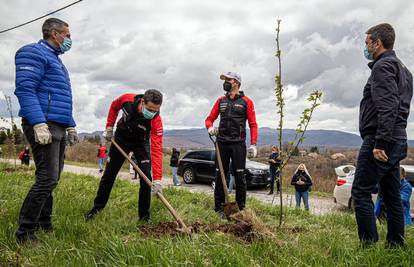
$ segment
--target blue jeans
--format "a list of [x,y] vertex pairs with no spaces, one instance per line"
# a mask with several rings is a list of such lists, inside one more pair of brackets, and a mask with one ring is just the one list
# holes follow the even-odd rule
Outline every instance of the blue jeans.
[[180,184],[179,180],[177,176],[177,173],[178,167],[172,167],[172,169],[173,181],[174,185],[178,185]]
[[373,150],[375,146],[375,136],[366,136],[360,149],[358,157],[354,180],[352,188],[352,198],[354,202],[356,219],[358,227],[359,238],[362,243],[373,243],[378,241],[378,235],[374,210],[374,206],[371,195],[376,189],[376,185],[379,183],[386,209],[388,234],[387,232],[387,241],[390,246],[404,244],[404,218],[400,192],[400,177],[399,162],[407,156],[407,142],[404,140],[400,140],[394,143],[390,143],[389,147],[385,151],[388,157],[388,162],[382,162],[375,159],[373,155]]
[[103,166],[104,158],[99,158],[98,161],[99,169],[102,170],[103,170]]
[[309,192],[307,191],[301,192],[297,191],[295,192],[296,202],[296,207],[299,208],[300,208],[301,197],[303,199],[304,207],[305,205],[305,210],[309,210]]

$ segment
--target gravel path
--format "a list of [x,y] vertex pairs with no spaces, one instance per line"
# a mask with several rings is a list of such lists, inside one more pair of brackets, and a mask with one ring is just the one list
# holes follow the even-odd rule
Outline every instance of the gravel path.
[[[333,198],[323,197],[314,197],[310,192],[309,206],[310,204],[310,212],[314,214],[326,214],[340,211],[341,207],[333,202]],[[65,164],[64,168],[64,172],[94,176],[98,178],[102,177],[97,168],[83,167]],[[265,203],[271,204],[273,197],[272,195],[268,195],[268,190],[253,189],[247,191],[247,196],[254,198]],[[210,185],[204,184],[183,184],[178,188],[186,189],[192,192],[201,192],[213,195],[213,189]],[[295,207],[295,196],[292,194],[283,194],[283,200],[284,206]],[[138,183],[139,180],[133,180],[133,175],[128,172],[119,172],[118,178],[129,181],[132,183]],[[163,177],[162,184],[166,187],[173,186],[172,177]],[[274,205],[278,205],[279,201],[279,196],[275,196]],[[1,162],[5,162],[14,163],[14,160],[0,159]],[[19,160],[17,164],[21,164]]]

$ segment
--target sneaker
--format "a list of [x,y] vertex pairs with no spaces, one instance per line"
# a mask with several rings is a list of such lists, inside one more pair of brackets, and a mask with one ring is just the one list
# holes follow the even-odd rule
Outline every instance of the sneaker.
[[217,215],[222,219],[226,219],[226,216],[223,210],[218,210],[220,211],[216,211]]
[[102,173],[103,171],[103,169],[101,169],[100,168],[99,173]]
[[144,215],[146,216],[141,216],[139,217],[139,221],[147,223],[151,223],[151,220],[150,215]]
[[269,195],[273,195],[273,191],[271,191],[267,194]]
[[89,221],[93,219],[99,211],[100,210],[96,209],[93,208],[84,215],[86,221]]
[[174,186],[181,186],[181,183],[176,183],[178,184],[174,184]]

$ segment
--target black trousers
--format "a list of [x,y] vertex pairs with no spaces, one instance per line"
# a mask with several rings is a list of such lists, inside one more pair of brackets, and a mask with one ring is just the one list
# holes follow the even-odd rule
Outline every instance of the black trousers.
[[352,198],[354,202],[356,219],[358,227],[359,238],[362,243],[373,243],[378,241],[378,235],[374,213],[374,206],[371,194],[376,191],[376,186],[379,182],[383,196],[383,200],[387,208],[387,226],[388,230],[387,237],[387,241],[389,245],[402,245],[404,242],[404,218],[400,190],[400,167],[399,162],[407,156],[407,143],[404,139],[391,144],[386,153],[389,158],[387,162],[382,162],[375,159],[373,155],[373,151],[375,144],[374,136],[369,136],[364,138],[358,157],[354,180],[352,188]]
[[[233,173],[235,178],[236,192],[236,201],[241,211],[245,208],[246,198],[246,181],[245,174],[246,152],[246,145],[244,142],[234,143],[224,143],[218,142],[221,157],[224,171],[225,175],[229,172],[230,158],[232,162]],[[222,180],[220,174],[216,155],[216,178],[214,195],[215,197],[215,211],[222,211],[225,200],[223,187]]]
[[[102,210],[106,205],[108,201],[115,179],[125,160],[124,156],[120,153],[116,147],[112,144],[109,153],[109,161],[106,165],[105,170],[100,182],[98,191],[94,203],[93,209],[98,210]],[[119,138],[115,133],[115,140],[119,145],[127,154],[133,152],[139,167],[150,180],[152,180],[151,173],[150,150],[150,146],[149,142],[131,143]],[[147,219],[150,215],[149,211],[151,198],[151,188],[141,178],[140,183],[138,213],[140,219]]]
[[64,154],[66,143],[66,127],[60,124],[51,122],[47,123],[52,136],[52,143],[47,145],[41,145],[35,142],[33,126],[29,125],[25,119],[22,119],[22,127],[26,138],[30,144],[36,169],[35,174],[36,178],[35,182],[30,189],[22,205],[19,216],[19,226],[15,236],[18,238],[34,232],[38,226],[47,228],[52,226],[51,218],[52,216],[53,200],[52,191],[56,186],[60,177],[61,172],[63,168]]

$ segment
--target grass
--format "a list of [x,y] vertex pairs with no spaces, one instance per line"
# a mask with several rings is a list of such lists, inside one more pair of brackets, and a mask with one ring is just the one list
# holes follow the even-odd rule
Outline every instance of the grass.
[[[18,246],[13,239],[17,224],[18,213],[23,200],[34,179],[33,170],[12,172],[4,169],[6,165],[0,165],[0,266],[18,265],[37,266],[412,266],[414,255],[414,228],[407,228],[407,248],[387,251],[384,247],[385,225],[380,225],[379,229],[382,240],[370,249],[359,248],[354,216],[350,213],[337,213],[321,216],[314,216],[300,210],[288,209],[284,226],[277,230],[278,208],[263,204],[253,199],[248,199],[248,204],[276,235],[276,239],[266,238],[250,243],[243,242],[231,235],[215,233],[203,233],[180,237],[142,237],[138,229],[142,224],[137,221],[137,186],[120,180],[115,183],[108,205],[96,219],[90,222],[84,222],[83,215],[91,206],[98,186],[98,179],[88,176],[74,175],[64,173],[55,191],[54,218],[55,231],[51,233],[39,232],[39,243]],[[216,216],[212,209],[214,200],[208,195],[191,193],[183,189],[169,188],[165,190],[166,197],[189,224],[198,220],[209,223],[225,223]],[[151,208],[152,224],[174,220],[158,199],[153,199]]]

